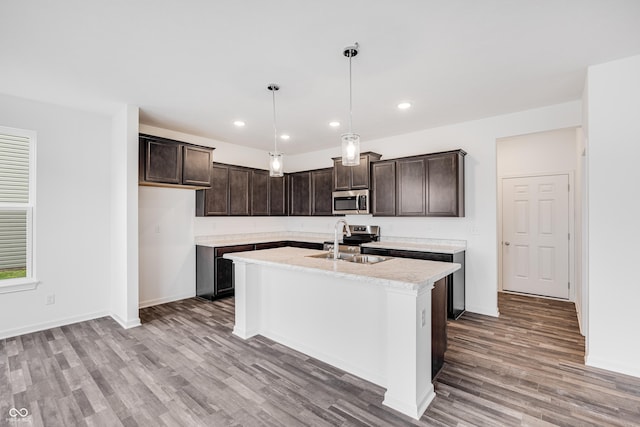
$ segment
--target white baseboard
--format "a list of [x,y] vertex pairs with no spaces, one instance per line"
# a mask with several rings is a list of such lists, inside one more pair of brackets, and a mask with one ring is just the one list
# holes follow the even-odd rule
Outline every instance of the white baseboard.
[[141,324],[139,317],[136,317],[132,319],[124,320],[114,313],[110,313],[110,317],[118,323],[121,327],[125,329],[129,329],[135,327],[140,326]]
[[189,292],[189,293],[153,299],[139,302],[139,308],[144,308],[171,302],[189,298],[196,297],[195,292]]
[[5,330],[0,330],[0,339],[8,338],[40,331],[67,325],[80,322],[108,316],[111,314],[105,310],[100,312],[89,313],[81,315],[63,318],[35,324],[13,329]]
[[612,362],[607,360],[600,359],[587,355],[585,358],[585,365],[619,373],[636,377],[640,378],[640,366],[637,364],[629,365],[621,363]]

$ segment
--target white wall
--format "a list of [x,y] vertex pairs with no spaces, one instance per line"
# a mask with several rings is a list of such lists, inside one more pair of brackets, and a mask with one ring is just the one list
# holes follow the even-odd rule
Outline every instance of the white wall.
[[[496,140],[503,137],[580,126],[581,104],[577,101],[558,105],[448,126],[372,141],[362,141],[362,151],[372,151],[382,154],[385,159],[461,148],[468,152],[465,162],[466,218],[387,218],[366,216],[346,217],[351,223],[380,224],[384,236],[414,237],[467,240],[467,310],[497,316],[497,257]],[[177,209],[185,215],[181,221],[175,220],[176,227],[189,227],[193,221],[195,235],[224,234],[243,232],[279,231],[332,232],[335,222],[334,218],[293,217],[283,218],[250,217],[246,218],[195,218],[187,213],[194,205],[184,198],[184,207]],[[189,135],[141,125],[141,132],[215,147],[214,156],[215,161],[254,167],[266,168],[267,153]],[[340,155],[337,143],[335,148],[294,156],[286,156],[286,170],[290,172],[332,166],[331,158]],[[140,234],[140,245],[153,245],[159,254],[188,250],[189,243],[185,240],[178,243],[165,237]],[[152,213],[155,198],[167,193],[159,192],[154,196],[140,198],[140,208],[145,210],[145,215],[159,217],[161,212]],[[147,286],[158,289],[171,288],[170,279],[161,284],[140,283],[141,295]],[[182,260],[176,261],[164,256],[163,260],[173,272],[182,269]],[[193,283],[182,283],[182,291],[195,288],[195,278]],[[140,277],[150,277],[146,266]],[[170,295],[154,295],[159,299]]]
[[111,293],[110,298],[111,316],[125,328],[137,326],[141,323],[138,316],[139,287],[138,282],[138,154],[138,130],[139,112],[138,108],[126,105],[112,118],[112,134],[110,155],[111,173],[110,209],[111,219]]
[[[195,218],[195,191],[191,190],[140,186],[138,191],[139,217],[139,305],[143,307],[191,297],[195,295],[195,249],[194,236],[279,231],[286,231],[286,218],[253,217],[203,218]],[[196,136],[140,124],[140,132],[215,148],[213,161],[258,168],[268,169],[268,153],[262,151]]]
[[[371,141],[363,141],[361,150],[381,153],[384,159],[463,148],[467,153],[465,162],[466,218],[419,218],[347,217],[348,221],[380,225],[383,236],[418,237],[440,239],[458,239],[467,241],[466,268],[466,306],[469,311],[494,316],[498,314],[497,301],[497,240],[496,140],[505,137],[579,126],[581,118],[581,103],[577,101],[563,104],[443,127]],[[338,155],[339,149],[337,144],[335,149],[299,155],[288,160],[291,170],[312,169],[331,165],[330,158]],[[289,230],[324,231],[331,230],[335,221],[331,219],[291,217],[288,223]]]
[[[561,173],[568,173],[571,186],[571,193],[574,197],[569,206],[570,210],[580,206],[579,192],[576,191],[576,183],[578,128],[565,128],[555,130],[499,139],[497,143],[498,205],[498,227],[497,232],[499,289],[502,289],[502,247],[500,243],[502,239],[502,179],[506,177]],[[569,223],[572,238],[569,257],[569,277],[571,285],[569,299],[575,301],[577,290],[580,286],[576,272],[576,255],[577,235],[581,234],[581,230],[577,225],[575,211]]]
[[[110,152],[111,119],[105,116],[8,96],[0,95],[0,125],[37,131],[37,183],[35,230],[35,248],[37,276],[41,283],[35,290],[0,295],[0,338],[102,316],[109,315],[110,257]],[[55,295],[55,305],[45,305],[47,295]]]
[[638,268],[640,233],[638,222],[638,184],[640,180],[640,170],[638,163],[640,152],[640,55],[589,68],[587,85],[588,99],[588,137],[587,158],[588,166],[589,256],[588,263],[589,285],[589,327],[587,364],[640,377],[640,342],[637,329],[638,321],[637,307],[640,300],[640,286],[638,282]]
[[555,130],[499,139],[497,143],[497,173],[499,179],[508,176],[532,174],[539,174],[576,171],[576,128],[565,128]]

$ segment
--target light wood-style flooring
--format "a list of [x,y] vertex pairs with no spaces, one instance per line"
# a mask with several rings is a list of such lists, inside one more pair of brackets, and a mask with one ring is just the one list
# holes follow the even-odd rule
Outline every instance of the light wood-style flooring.
[[[437,397],[419,422],[383,407],[383,389],[259,336],[245,341],[232,335],[233,299],[212,302],[190,299],[140,310],[143,326],[125,331],[108,317],[8,339],[0,340],[0,426],[375,426],[499,426],[503,425],[640,426],[640,379],[583,366],[584,341],[579,333],[573,304],[537,298],[499,294],[500,319],[467,313],[457,321],[449,322],[449,346],[444,367],[435,383]],[[27,417],[9,415],[11,408],[28,410]]]

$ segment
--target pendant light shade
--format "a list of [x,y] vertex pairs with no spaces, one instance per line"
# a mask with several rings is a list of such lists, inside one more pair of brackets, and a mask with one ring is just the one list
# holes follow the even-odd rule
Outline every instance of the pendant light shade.
[[283,177],[283,157],[282,153],[279,153],[277,149],[277,137],[276,114],[275,92],[279,90],[279,86],[275,83],[271,83],[267,88],[272,92],[273,112],[273,118],[274,140],[274,151],[269,153],[269,173],[271,177]]
[[351,68],[352,58],[358,54],[358,50],[359,44],[356,42],[354,46],[349,46],[344,49],[343,55],[349,58],[349,132],[344,134],[341,136],[342,142],[341,146],[342,156],[342,166],[356,166],[360,164],[360,136],[352,131],[352,66]]

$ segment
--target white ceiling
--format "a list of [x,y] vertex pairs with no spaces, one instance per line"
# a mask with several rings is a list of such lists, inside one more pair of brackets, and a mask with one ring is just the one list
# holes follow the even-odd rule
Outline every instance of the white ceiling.
[[[360,42],[360,54],[353,59],[353,124],[363,141],[448,124],[579,99],[582,94],[587,66],[640,53],[640,0],[632,0],[270,0],[61,0],[0,0],[0,92],[109,114],[124,103],[140,106],[142,123],[267,150],[273,146],[271,94],[266,87],[272,81],[282,86],[276,97],[279,130],[291,134],[290,142],[279,142],[279,148],[290,155],[335,146],[348,124],[348,59],[341,54],[345,46]],[[400,112],[395,105],[405,99],[413,103],[413,109]],[[328,122],[337,119],[344,124],[339,130],[329,128]],[[242,130],[231,125],[236,118],[248,123]]]

